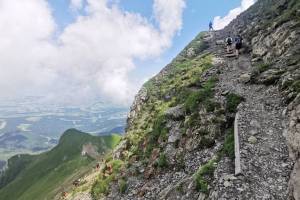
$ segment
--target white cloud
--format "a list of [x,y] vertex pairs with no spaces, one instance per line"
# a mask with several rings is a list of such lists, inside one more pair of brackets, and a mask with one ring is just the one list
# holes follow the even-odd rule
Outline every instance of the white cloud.
[[72,10],[80,10],[83,6],[83,0],[71,0],[70,6]]
[[121,11],[117,4],[109,5],[110,0],[86,0],[84,5],[82,0],[71,0],[70,8],[86,10],[86,15],[77,17],[76,21],[65,28],[60,35],[56,36],[57,32],[56,25],[46,0],[0,0],[0,71],[0,97],[19,96],[30,94],[39,95],[45,95],[50,100],[59,100],[65,103],[92,99],[102,97],[118,103],[130,103],[139,86],[129,78],[129,74],[135,67],[134,60],[154,57],[158,56],[169,47],[175,34],[181,29],[183,8],[185,4],[184,0],[175,0],[171,1],[161,0],[155,0],[153,6],[153,13],[160,28],[157,28],[146,19],[138,14]]
[[182,1],[156,0],[154,0],[154,3],[153,8],[156,20],[159,22],[160,29],[163,34],[168,38],[171,38],[178,29],[178,27],[182,27],[182,19],[181,21],[183,9],[185,8],[185,3],[186,2]]
[[220,16],[216,16],[213,21],[214,27],[217,31],[218,30],[222,29],[227,25],[241,13],[246,10],[257,1],[255,0],[242,0],[240,6],[229,11],[229,12],[226,16],[222,17]]

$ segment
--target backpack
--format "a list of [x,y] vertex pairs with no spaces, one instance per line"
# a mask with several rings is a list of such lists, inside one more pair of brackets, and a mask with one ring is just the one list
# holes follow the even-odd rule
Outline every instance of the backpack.
[[232,43],[232,39],[233,38],[230,37],[226,38],[226,43],[229,45],[233,44]]
[[241,37],[237,37],[235,40],[235,41],[237,44],[241,44],[242,42],[242,38]]

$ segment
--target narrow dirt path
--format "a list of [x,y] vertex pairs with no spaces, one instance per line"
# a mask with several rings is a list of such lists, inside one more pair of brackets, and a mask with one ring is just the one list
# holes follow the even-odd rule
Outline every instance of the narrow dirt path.
[[[289,198],[287,196],[289,176],[292,165],[288,155],[288,150],[283,133],[285,119],[282,115],[284,107],[281,103],[281,97],[277,88],[273,86],[255,85],[247,83],[252,66],[251,67],[250,55],[241,55],[238,59],[234,58],[226,58],[224,55],[224,47],[221,45],[213,45],[217,57],[223,58],[224,67],[220,69],[221,73],[217,91],[220,94],[226,92],[235,93],[245,98],[245,102],[241,103],[238,109],[240,117],[238,122],[239,128],[242,175],[230,182],[226,183],[226,190],[223,182],[220,186],[219,190],[225,192],[218,194],[218,199],[280,199],[285,200]],[[222,38],[223,33],[218,32],[213,40],[217,40]]]

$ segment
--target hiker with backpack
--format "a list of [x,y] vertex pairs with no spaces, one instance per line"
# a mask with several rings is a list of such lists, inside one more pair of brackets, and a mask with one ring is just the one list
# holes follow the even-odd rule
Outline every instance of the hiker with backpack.
[[209,31],[214,31],[213,26],[213,24],[211,20],[209,23]]
[[232,45],[233,41],[232,37],[229,35],[228,36],[225,40],[226,45],[227,49],[227,53],[229,54],[232,49]]
[[243,39],[240,35],[237,35],[235,39],[235,46],[236,52],[236,56],[239,56],[239,51],[242,47],[242,43]]

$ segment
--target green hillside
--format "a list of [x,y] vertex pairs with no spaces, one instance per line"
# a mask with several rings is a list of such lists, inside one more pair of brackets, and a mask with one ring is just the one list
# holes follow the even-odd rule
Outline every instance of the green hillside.
[[101,154],[114,147],[120,141],[120,136],[116,135],[104,136],[99,137],[90,135],[73,129],[70,129],[64,133],[60,140],[58,145],[50,151],[39,155],[22,155],[13,157],[9,161],[9,169],[2,176],[0,180],[0,200],[28,200],[53,199],[57,192],[63,188],[66,181],[70,183],[75,178],[89,169],[88,165],[94,165],[94,159],[89,156],[82,156],[81,154],[83,145],[90,144],[97,148],[97,152]]

